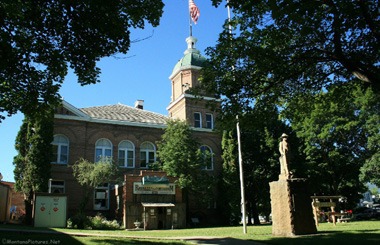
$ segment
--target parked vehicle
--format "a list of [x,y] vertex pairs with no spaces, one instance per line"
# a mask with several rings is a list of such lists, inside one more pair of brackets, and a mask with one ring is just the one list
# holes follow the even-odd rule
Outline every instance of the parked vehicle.
[[363,210],[362,210],[356,213],[354,213],[354,219],[357,220],[365,220],[376,219],[380,219],[380,214],[379,210],[374,209],[370,208],[368,208]]

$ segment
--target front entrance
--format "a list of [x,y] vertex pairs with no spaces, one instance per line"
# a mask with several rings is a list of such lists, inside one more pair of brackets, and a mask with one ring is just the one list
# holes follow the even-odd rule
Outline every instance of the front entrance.
[[177,216],[173,216],[173,214],[174,204],[168,203],[142,203],[144,208],[143,216],[142,219],[144,222],[144,229],[148,230],[171,229],[176,222],[177,221],[173,219]]

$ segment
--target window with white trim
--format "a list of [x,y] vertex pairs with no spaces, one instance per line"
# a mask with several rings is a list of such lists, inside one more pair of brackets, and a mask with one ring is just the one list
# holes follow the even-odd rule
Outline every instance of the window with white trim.
[[202,167],[203,170],[213,170],[213,154],[211,148],[207,146],[203,145],[200,148],[201,151]]
[[135,152],[133,143],[127,140],[126,140],[119,142],[118,153],[118,163],[119,167],[134,168],[135,166]]
[[197,128],[202,128],[202,120],[201,113],[199,112],[195,112],[194,115],[194,127]]
[[65,193],[65,181],[61,180],[49,179],[49,188],[48,192],[50,193],[63,194]]
[[104,183],[104,184],[97,186],[94,191],[94,210],[108,210],[109,208],[109,185],[108,183]]
[[149,142],[145,142],[141,144],[140,149],[140,167],[142,168],[146,168],[151,164],[155,162],[156,154],[155,145]]
[[206,114],[206,128],[211,129],[215,128],[214,127],[213,119],[213,115],[211,114]]
[[53,156],[52,163],[62,164],[66,164],[68,163],[69,145],[69,141],[67,137],[63,135],[54,135],[54,139],[52,143],[53,149]]
[[97,140],[97,141],[95,145],[95,162],[98,162],[103,161],[107,162],[112,160],[112,143],[107,139],[103,139],[105,138]]

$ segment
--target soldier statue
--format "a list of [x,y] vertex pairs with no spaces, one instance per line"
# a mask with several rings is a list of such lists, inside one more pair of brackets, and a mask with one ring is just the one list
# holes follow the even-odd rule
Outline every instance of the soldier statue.
[[288,179],[292,177],[292,173],[289,170],[289,148],[287,140],[288,139],[288,135],[287,135],[284,133],[283,133],[280,138],[281,140],[279,145],[280,159],[279,157],[280,163],[280,176],[285,179]]

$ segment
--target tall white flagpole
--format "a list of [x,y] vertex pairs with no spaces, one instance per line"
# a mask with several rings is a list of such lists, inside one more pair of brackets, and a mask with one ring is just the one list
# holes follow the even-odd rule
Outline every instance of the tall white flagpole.
[[241,199],[241,207],[242,215],[243,229],[243,233],[246,234],[247,232],[246,210],[245,193],[244,183],[243,164],[242,158],[241,147],[240,131],[239,120],[238,116],[236,116],[237,121],[236,126],[237,130],[238,146],[239,165],[240,179]]
[[[238,114],[236,117],[237,121],[236,126],[237,130],[238,146],[239,168],[240,183],[241,195],[241,210],[242,214],[243,232],[245,235],[247,232],[247,227],[246,212],[245,191],[244,182],[243,163],[241,149],[240,128]],[[231,20],[231,15],[230,11],[229,0],[227,0],[228,21],[230,22]],[[229,25],[229,31],[231,35],[232,33],[232,28],[230,23]],[[234,69],[234,66],[231,68]]]

